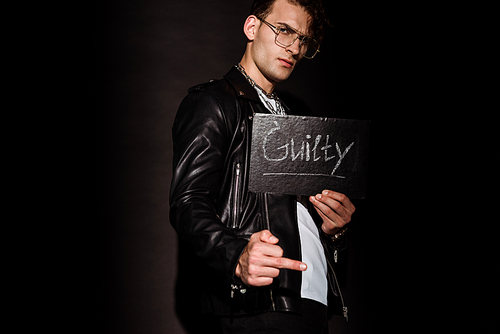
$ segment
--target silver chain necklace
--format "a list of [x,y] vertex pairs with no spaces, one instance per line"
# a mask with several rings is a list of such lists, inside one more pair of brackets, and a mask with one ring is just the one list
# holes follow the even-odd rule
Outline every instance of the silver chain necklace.
[[[235,67],[242,73],[250,84],[257,92],[261,100],[266,106],[269,111],[274,114],[279,115],[286,115],[285,111],[280,100],[274,92],[269,94],[256,83],[246,72],[243,66],[239,62]],[[274,106],[272,102],[274,102]]]

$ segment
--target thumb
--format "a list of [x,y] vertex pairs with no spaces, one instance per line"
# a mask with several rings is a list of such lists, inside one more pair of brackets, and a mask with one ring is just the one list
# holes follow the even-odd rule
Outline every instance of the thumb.
[[264,242],[272,244],[275,244],[280,240],[272,234],[269,230],[264,230],[261,232],[260,239],[263,243]]

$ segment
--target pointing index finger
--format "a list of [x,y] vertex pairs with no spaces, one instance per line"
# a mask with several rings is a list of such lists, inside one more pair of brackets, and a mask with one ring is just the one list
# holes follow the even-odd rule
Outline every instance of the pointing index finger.
[[289,269],[299,271],[304,271],[307,269],[307,265],[304,263],[300,261],[290,259],[281,257],[282,258],[276,258],[274,261],[275,263],[274,267],[282,269]]

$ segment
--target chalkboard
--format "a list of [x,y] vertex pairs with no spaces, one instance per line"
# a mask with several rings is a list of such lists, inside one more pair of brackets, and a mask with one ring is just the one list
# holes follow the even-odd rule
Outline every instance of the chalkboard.
[[352,199],[365,199],[366,193],[368,159],[369,121],[313,117],[291,116],[283,116],[259,113],[254,115],[253,122],[249,179],[249,191],[277,193],[296,195],[314,195],[326,189],[337,191],[343,193]]

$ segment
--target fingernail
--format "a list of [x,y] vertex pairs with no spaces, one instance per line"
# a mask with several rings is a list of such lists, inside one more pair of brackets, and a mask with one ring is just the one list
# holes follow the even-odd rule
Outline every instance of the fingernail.
[[328,190],[324,190],[322,193],[325,195],[328,195],[329,191],[328,193]]
[[307,269],[307,265],[303,263],[301,264],[300,265],[300,270],[305,271]]
[[277,242],[278,240],[276,237],[272,236],[270,238],[271,243],[272,242]]
[[321,194],[317,194],[316,197],[316,199],[320,200],[322,197],[322,195]]

